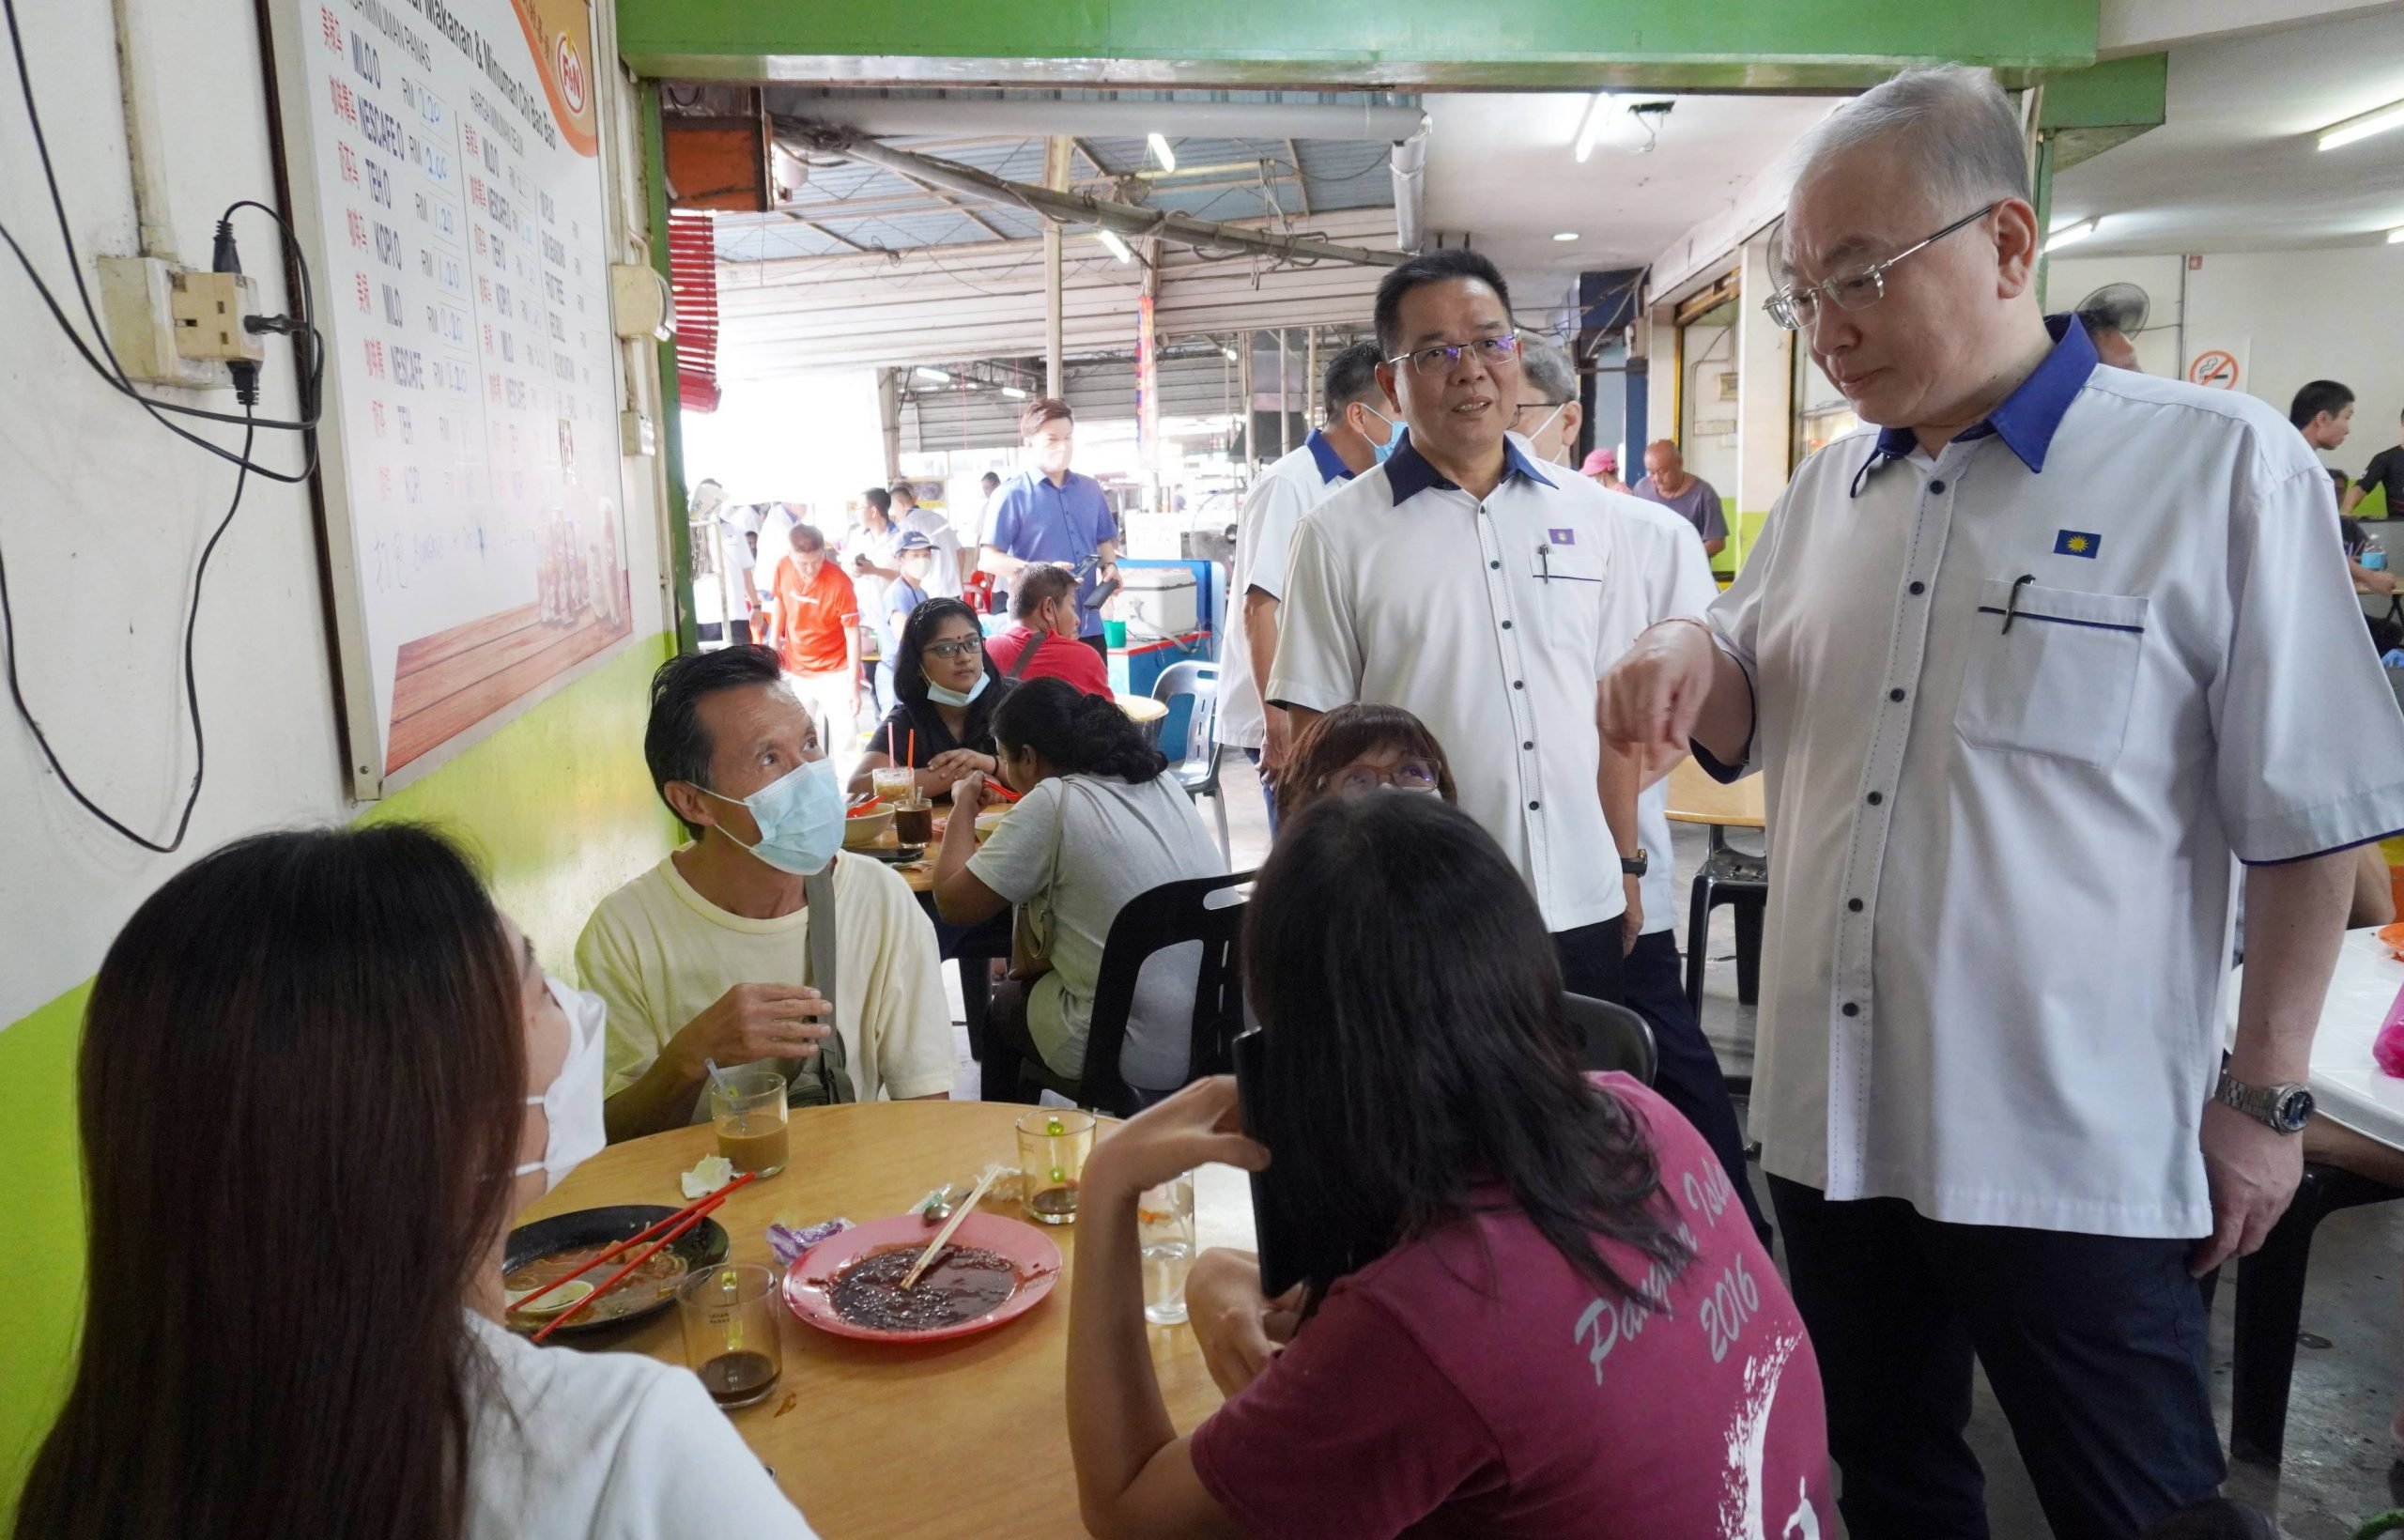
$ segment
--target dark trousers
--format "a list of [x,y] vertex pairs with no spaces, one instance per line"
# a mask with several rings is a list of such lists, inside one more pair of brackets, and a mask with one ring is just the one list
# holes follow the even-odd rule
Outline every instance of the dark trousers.
[[2129,1540],[2180,1507],[2213,1496],[2226,1471],[2207,1390],[2206,1306],[2185,1263],[2189,1242],[1938,1223],[1892,1197],[1831,1203],[1822,1192],[1772,1176],[1770,1193],[1786,1250],[1791,1288],[1811,1337],[1826,1388],[1830,1453],[1842,1475],[1841,1509],[1853,1540],[1987,1540],[1982,1471],[1964,1435],[1972,1410],[1972,1360],[1983,1365],[2057,1540]]
[[1653,1088],[1688,1119],[1718,1155],[1765,1247],[1771,1236],[1747,1172],[1745,1143],[1718,1058],[1691,1009],[1685,992],[1681,961],[1672,931],[1644,933],[1624,962],[1625,1003],[1646,1018],[1653,1027],[1658,1064]]
[[[1261,775],[1260,783],[1267,808],[1267,823],[1269,831],[1273,839],[1277,829],[1279,815],[1276,793],[1272,780],[1268,775]],[[1246,748],[1243,752],[1257,771],[1262,762],[1262,753],[1259,749]]]
[[1563,976],[1563,987],[1567,993],[1626,1005],[1623,987],[1625,959],[1623,920],[1616,916],[1601,923],[1552,933],[1551,938]]

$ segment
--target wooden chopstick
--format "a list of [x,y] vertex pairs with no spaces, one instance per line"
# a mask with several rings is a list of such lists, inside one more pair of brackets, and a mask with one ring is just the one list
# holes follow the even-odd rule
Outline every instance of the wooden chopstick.
[[[761,1174],[748,1170],[725,1187],[718,1187],[716,1192],[706,1192],[661,1221],[654,1221],[604,1252],[571,1273],[565,1273],[528,1295],[519,1295],[515,1304],[510,1304],[513,1313],[527,1306],[527,1300],[539,1300],[564,1283],[573,1283],[582,1276],[614,1256],[623,1256],[628,1247],[638,1247],[673,1224],[724,1203],[727,1194]],[[602,1287],[609,1287],[609,1283],[605,1283],[593,1293],[597,1296]],[[678,1230],[678,1235],[683,1235],[683,1230]],[[649,1256],[649,1252],[644,1252],[644,1256]],[[587,1298],[587,1302],[592,1302],[592,1298]],[[636,1266],[642,1266],[638,1260]],[[575,1315],[574,1311],[566,1315]],[[566,1316],[559,1319],[567,1319]]]
[[900,1288],[905,1292],[912,1287],[1000,1175],[999,1171],[990,1171],[985,1174],[924,1251],[901,1282]]

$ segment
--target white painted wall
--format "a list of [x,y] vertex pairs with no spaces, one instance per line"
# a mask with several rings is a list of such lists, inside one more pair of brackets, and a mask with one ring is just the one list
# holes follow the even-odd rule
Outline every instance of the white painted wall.
[[2249,358],[2239,386],[2285,410],[2295,390],[2309,379],[2327,377],[2348,384],[2357,394],[2356,424],[2351,440],[2323,460],[2357,475],[2373,454],[2396,441],[2395,427],[2404,408],[2404,362],[2393,343],[2404,316],[2404,246],[2381,245],[2296,252],[2211,254],[2191,272],[2178,255],[2054,260],[2048,264],[2047,308],[2065,309],[2105,282],[2132,281],[2147,288],[2154,302],[2148,333],[2138,340],[2139,362],[2150,372],[2170,374],[2181,366],[2178,325],[2184,319],[2186,353],[2244,338]]
[[[0,546],[6,556],[24,694],[80,786],[120,819],[158,838],[170,831],[192,771],[194,743],[183,715],[180,627],[200,547],[231,498],[235,470],[177,440],[86,370],[13,264],[0,273]],[[0,1013],[5,1025],[88,977],[131,910],[172,871],[235,835],[295,822],[347,817],[313,523],[305,490],[254,479],[212,562],[195,645],[208,776],[182,852],[162,858],[126,843],[71,803],[15,714],[0,707]],[[135,36],[154,85],[179,256],[206,267],[216,213],[238,197],[275,203],[264,68],[251,0],[135,0]],[[24,41],[74,239],[85,259],[136,250],[111,9],[104,0],[20,0]],[[11,72],[0,101],[0,213],[73,314],[71,281]],[[287,310],[271,227],[255,214],[238,225],[244,261],[270,308]],[[289,352],[272,345],[261,413],[295,416]],[[630,529],[657,529],[649,461],[626,462]],[[647,533],[629,552],[637,595],[658,593],[658,542]],[[299,464],[294,435],[262,435],[258,458],[282,467]],[[637,599],[640,631],[658,629],[656,600]],[[185,398],[223,409],[231,393]]]

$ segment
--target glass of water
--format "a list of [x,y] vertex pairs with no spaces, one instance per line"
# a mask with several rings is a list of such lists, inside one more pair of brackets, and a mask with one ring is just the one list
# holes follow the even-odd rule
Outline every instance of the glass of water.
[[1190,1172],[1143,1193],[1139,1200],[1139,1238],[1145,1285],[1145,1316],[1154,1325],[1174,1325],[1186,1320],[1185,1286],[1195,1253],[1194,1181]]

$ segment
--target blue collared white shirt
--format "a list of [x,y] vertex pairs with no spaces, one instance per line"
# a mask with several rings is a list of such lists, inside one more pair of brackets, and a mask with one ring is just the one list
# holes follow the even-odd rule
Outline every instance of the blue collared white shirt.
[[1405,439],[1380,472],[1357,477],[1304,516],[1294,537],[1270,699],[1321,712],[1356,701],[1402,706],[1419,716],[1446,751],[1461,802],[1527,879],[1554,933],[1615,918],[1626,908],[1615,843],[1599,804],[1597,682],[1643,624],[1644,605],[1621,518],[1601,487],[1576,474],[1549,478],[1516,435],[1506,438],[1504,479],[1482,500],[1443,479]]
[[1266,744],[1267,723],[1243,617],[1247,591],[1254,589],[1282,602],[1294,531],[1302,516],[1353,477],[1350,470],[1320,431],[1313,429],[1302,445],[1281,457],[1264,471],[1248,494],[1240,517],[1225,636],[1222,642],[1219,732],[1223,744],[1256,751]]
[[2198,1124],[2215,1078],[2234,864],[2288,861],[2367,840],[2404,825],[2404,727],[2376,662],[2337,548],[2326,473],[2291,425],[2258,399],[2102,367],[2076,324],[2057,321],[2052,354],[1982,424],[1928,455],[1908,432],[1860,430],[1803,465],[1710,624],[1753,684],[1756,731],[1744,765],[1764,771],[1771,864],[1752,1116],[1769,1171],[1843,1199],[1898,1196],[1936,1220],[2134,1237],[2196,1238],[2211,1228]]

